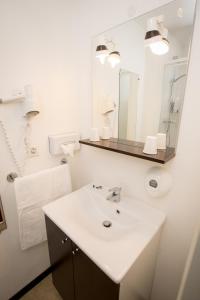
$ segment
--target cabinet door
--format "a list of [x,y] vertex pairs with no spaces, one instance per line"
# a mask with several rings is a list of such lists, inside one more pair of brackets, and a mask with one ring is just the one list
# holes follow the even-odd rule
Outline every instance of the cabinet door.
[[77,247],[73,243],[73,252],[74,272],[75,292],[75,296],[76,300],[119,300],[119,285],[116,284],[104,273]]
[[53,266],[52,276],[54,285],[64,300],[75,300],[74,293],[73,265],[72,254],[72,243],[70,239],[47,217],[45,217],[46,221],[47,232],[49,251],[51,265]]

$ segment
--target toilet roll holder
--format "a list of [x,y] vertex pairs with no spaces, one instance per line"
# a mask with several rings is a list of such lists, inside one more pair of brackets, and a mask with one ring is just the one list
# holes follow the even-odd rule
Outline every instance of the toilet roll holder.
[[145,188],[148,194],[152,197],[157,198],[165,196],[170,190],[172,186],[172,177],[171,175],[165,168],[161,167],[153,167],[149,169],[146,176],[144,184],[145,184]]

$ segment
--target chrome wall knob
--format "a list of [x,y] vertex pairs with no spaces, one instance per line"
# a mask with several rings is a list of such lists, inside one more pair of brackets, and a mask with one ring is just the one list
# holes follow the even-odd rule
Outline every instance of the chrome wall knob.
[[77,248],[71,252],[73,253],[71,254],[75,255],[76,255],[76,254],[79,250],[79,248]]
[[65,244],[68,240],[67,236],[66,238],[65,238],[60,242],[63,244]]

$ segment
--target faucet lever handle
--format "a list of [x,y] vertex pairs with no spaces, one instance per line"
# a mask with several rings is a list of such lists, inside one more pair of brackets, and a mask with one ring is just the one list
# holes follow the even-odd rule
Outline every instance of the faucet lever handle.
[[121,189],[123,188],[119,187],[114,187],[110,189],[107,191],[111,193],[107,196],[106,200],[107,199],[108,200],[112,200],[114,202],[118,202],[120,201],[120,197]]
[[108,192],[112,192],[118,194],[120,193],[122,188],[120,187],[114,187],[108,190],[110,191]]

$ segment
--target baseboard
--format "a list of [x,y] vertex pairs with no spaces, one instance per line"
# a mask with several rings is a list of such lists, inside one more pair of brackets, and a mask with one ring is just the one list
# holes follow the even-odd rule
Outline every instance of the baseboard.
[[49,267],[49,268],[39,275],[33,280],[24,287],[8,300],[17,300],[21,298],[23,296],[33,288],[39,283],[46,277],[51,273],[53,268],[51,267]]

